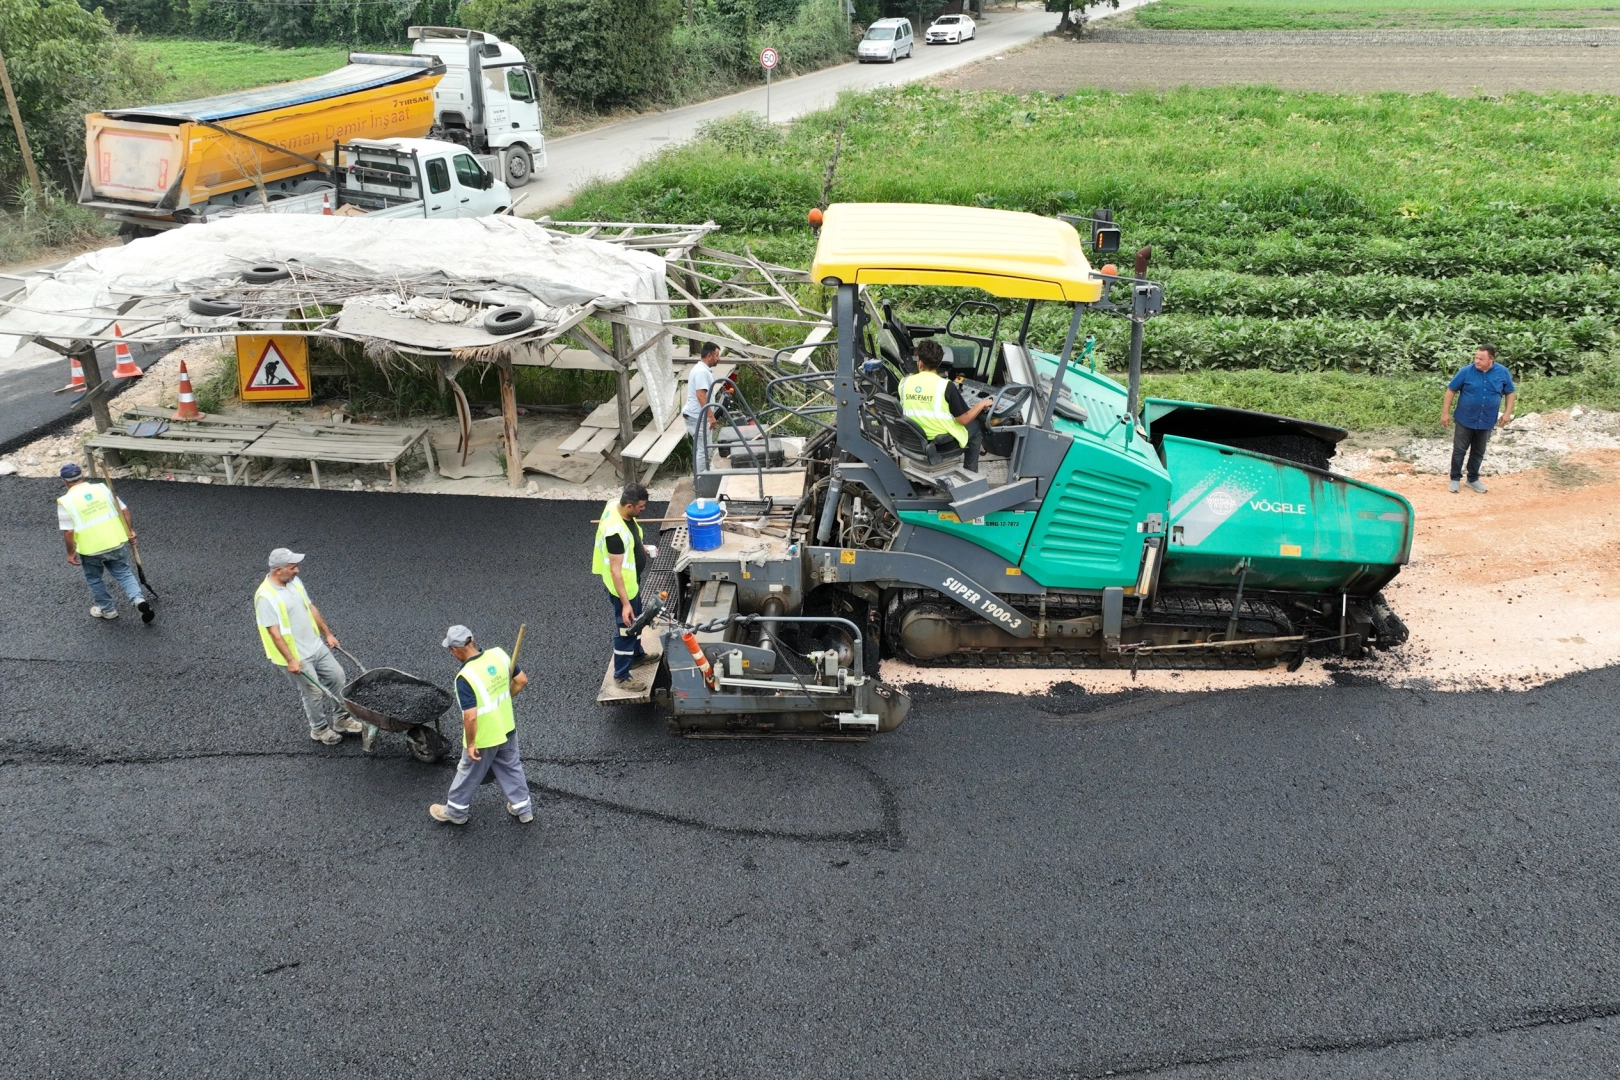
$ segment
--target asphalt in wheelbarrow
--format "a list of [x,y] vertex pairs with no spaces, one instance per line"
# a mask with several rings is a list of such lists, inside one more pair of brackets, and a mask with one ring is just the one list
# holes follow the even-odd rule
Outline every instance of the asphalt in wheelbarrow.
[[408,674],[391,669],[373,669],[350,683],[344,695],[347,701],[377,715],[390,723],[378,725],[390,730],[403,731],[419,725],[432,724],[442,716],[453,700],[444,689]]

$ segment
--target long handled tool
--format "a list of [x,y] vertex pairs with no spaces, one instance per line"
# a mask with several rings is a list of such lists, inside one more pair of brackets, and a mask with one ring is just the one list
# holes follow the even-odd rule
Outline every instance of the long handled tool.
[[[132,536],[129,542],[136,566],[138,580],[150,599],[162,599],[156,590],[149,584],[136,540]],[[110,477],[104,474],[100,479],[108,487],[116,512],[120,501]]]

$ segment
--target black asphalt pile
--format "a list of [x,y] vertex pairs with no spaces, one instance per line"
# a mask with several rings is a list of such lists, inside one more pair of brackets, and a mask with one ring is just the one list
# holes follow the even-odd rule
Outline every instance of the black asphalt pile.
[[441,717],[451,703],[451,696],[441,689],[399,672],[383,670],[371,672],[362,680],[348,688],[345,697],[356,704],[397,722],[410,725],[429,724]]

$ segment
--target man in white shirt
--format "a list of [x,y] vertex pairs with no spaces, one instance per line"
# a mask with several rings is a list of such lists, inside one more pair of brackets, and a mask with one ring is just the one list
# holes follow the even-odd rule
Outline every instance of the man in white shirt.
[[718,428],[718,419],[712,411],[707,414],[706,431],[704,427],[705,407],[709,403],[715,379],[712,369],[720,362],[720,347],[711,341],[703,345],[699,363],[694,366],[688,380],[688,391],[683,412],[686,428],[693,441],[694,476],[706,472],[708,443],[707,432]]
[[300,695],[309,726],[311,739],[331,746],[341,742],[343,734],[362,734],[364,727],[340,706],[332,719],[330,702],[341,701],[347,677],[331,650],[340,644],[298,579],[299,564],[306,556],[283,547],[274,549],[268,558],[269,572],[254,595],[256,620],[267,657],[284,671]]

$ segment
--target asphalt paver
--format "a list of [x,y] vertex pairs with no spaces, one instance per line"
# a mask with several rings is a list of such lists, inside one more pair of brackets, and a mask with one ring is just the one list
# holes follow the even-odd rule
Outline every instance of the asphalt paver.
[[[596,505],[124,482],[160,606],[156,623],[92,621],[79,572],[65,564],[47,482],[0,481],[0,557],[7,599],[0,634],[1,1073],[20,1076],[1091,1077],[1613,1075],[1620,1066],[1620,792],[1614,769],[1620,670],[1595,671],[1524,693],[1445,694],[1357,685],[1205,695],[1069,695],[1015,698],[921,690],[905,727],[864,744],[677,740],[649,708],[603,709],[593,702],[609,649],[608,611],[587,563]],[[456,664],[438,644],[451,622],[505,647],[528,624],[521,662],[535,683],[514,702],[536,820],[519,825],[486,787],[463,828],[430,821],[451,771],[413,761],[399,736],[384,736],[375,755],[311,743],[292,687],[262,656],[250,596],[273,545],[305,552],[309,593],[355,656],[449,684]]]

